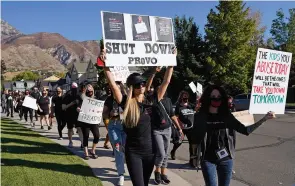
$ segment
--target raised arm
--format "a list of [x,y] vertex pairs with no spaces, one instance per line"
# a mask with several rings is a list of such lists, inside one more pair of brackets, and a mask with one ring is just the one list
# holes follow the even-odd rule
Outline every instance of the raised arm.
[[152,83],[153,83],[153,80],[157,72],[159,72],[161,69],[161,67],[157,67],[153,69],[152,72],[152,73],[148,79],[146,85],[146,92],[150,91]]
[[231,127],[235,130],[240,133],[248,136],[250,134],[260,126],[266,121],[269,119],[271,119],[275,118],[275,116],[273,112],[269,112],[269,113],[265,115],[262,119],[255,123],[251,125],[247,126],[244,125],[239,121],[232,115],[231,115],[229,123]]
[[171,66],[169,66],[166,70],[164,78],[162,83],[159,87],[158,91],[157,92],[158,99],[159,101],[163,98],[165,94],[171,79],[173,72],[173,67]]
[[[122,97],[123,97],[120,89],[115,82],[113,75],[110,70],[109,67],[103,67],[104,69],[105,75],[109,85],[112,91],[114,97],[118,104],[119,102],[119,105],[122,101]],[[105,51],[102,51],[100,55],[100,60],[104,62],[106,58],[105,53]]]

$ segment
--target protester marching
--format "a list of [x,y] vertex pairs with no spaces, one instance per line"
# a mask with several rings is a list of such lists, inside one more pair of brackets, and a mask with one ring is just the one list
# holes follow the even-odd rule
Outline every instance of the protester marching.
[[[117,185],[123,186],[126,179],[126,172],[128,171],[133,186],[148,186],[152,178],[155,185],[175,185],[167,175],[168,167],[170,160],[176,160],[179,149],[184,142],[188,142],[187,155],[190,167],[197,172],[202,170],[205,186],[229,186],[232,178],[236,144],[236,132],[248,136],[259,127],[268,120],[275,118],[275,113],[284,114],[286,101],[286,91],[290,68],[289,63],[292,57],[290,53],[260,48],[257,52],[249,114],[264,114],[261,120],[244,125],[233,113],[237,111],[233,99],[222,86],[211,84],[201,84],[199,80],[195,79],[189,84],[185,82],[192,90],[184,90],[177,92],[178,96],[176,103],[172,104],[172,99],[168,92],[177,63],[178,52],[175,43],[172,19],[161,17],[135,15],[102,11],[103,42],[96,66],[103,70],[107,82],[104,86],[105,94],[98,97],[97,91],[94,84],[86,81],[82,82],[71,82],[70,89],[64,93],[62,88],[58,87],[50,93],[46,88],[34,87],[30,90],[20,91],[2,91],[1,102],[2,111],[7,117],[12,118],[18,115],[21,121],[29,122],[32,128],[36,128],[35,121],[39,118],[42,130],[50,130],[55,126],[58,130],[58,140],[66,140],[69,148],[77,146],[83,150],[83,159],[88,162],[92,159],[99,162],[100,156],[96,149],[101,138],[100,125],[104,124],[107,133],[103,146],[107,150],[113,152],[115,166],[117,173]],[[151,71],[147,78],[140,73],[130,73],[127,67],[131,66],[142,67],[148,67]],[[79,138],[79,144],[75,144],[73,139],[76,134]],[[92,143],[89,148],[90,130],[93,137]],[[67,126],[67,137],[62,136]],[[276,82],[281,82],[273,86],[277,88],[268,88]]]

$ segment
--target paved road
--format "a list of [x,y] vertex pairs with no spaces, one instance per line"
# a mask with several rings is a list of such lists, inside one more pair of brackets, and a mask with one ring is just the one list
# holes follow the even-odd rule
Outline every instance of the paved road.
[[[240,185],[263,186],[274,186],[281,185],[290,186],[295,185],[295,114],[286,114],[288,115],[278,116],[276,120],[269,121],[256,130],[249,136],[237,135],[237,143],[236,156],[234,168],[235,172],[231,186],[232,185]],[[176,162],[175,164],[171,160],[170,167],[179,169],[172,169],[177,173],[193,185],[194,185],[197,180],[202,179],[201,175],[197,174],[189,169],[187,165],[178,166]],[[188,144],[186,143],[181,146],[177,153],[178,162],[188,161]],[[262,116],[256,116],[254,120],[258,120]]]

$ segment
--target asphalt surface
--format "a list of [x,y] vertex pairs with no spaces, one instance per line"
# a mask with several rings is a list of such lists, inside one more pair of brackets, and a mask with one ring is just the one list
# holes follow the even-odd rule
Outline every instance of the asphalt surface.
[[[295,114],[278,115],[276,119],[268,121],[261,126],[250,135],[248,136],[237,134],[236,157],[234,163],[234,168],[235,172],[231,185],[236,186],[248,185],[253,186],[275,186],[280,185],[291,186],[295,185]],[[195,170],[190,169],[186,162],[188,162],[188,143],[184,143],[178,150],[176,156],[178,160],[170,161],[170,168],[192,184],[193,185],[199,185],[203,178],[199,171],[197,174]],[[256,121],[262,116],[255,116]]]

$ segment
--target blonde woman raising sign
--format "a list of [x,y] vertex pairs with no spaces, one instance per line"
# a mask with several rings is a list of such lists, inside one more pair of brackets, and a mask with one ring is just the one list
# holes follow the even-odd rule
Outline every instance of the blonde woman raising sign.
[[[127,85],[129,89],[127,96],[123,96],[120,89],[114,80],[113,76],[108,67],[103,67],[109,84],[116,100],[124,109],[123,116],[123,124],[124,130],[127,136],[125,150],[126,162],[133,186],[147,186],[153,170],[155,159],[156,148],[153,142],[152,131],[152,125],[151,121],[152,117],[152,105],[147,104],[145,97],[146,87],[145,89],[146,82],[142,76],[138,73],[131,74],[127,79]],[[173,67],[168,67],[165,74],[163,81],[158,91],[157,96],[160,101],[166,92],[168,86],[173,72]],[[104,51],[100,56],[100,61],[105,61],[106,57]]]

